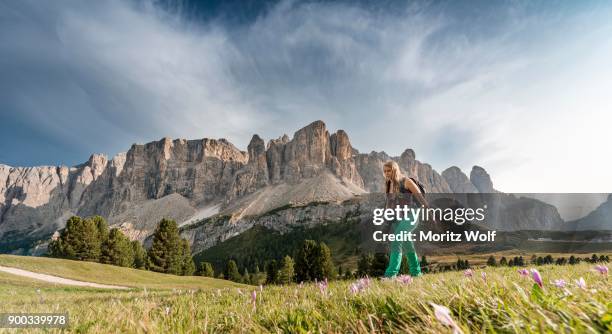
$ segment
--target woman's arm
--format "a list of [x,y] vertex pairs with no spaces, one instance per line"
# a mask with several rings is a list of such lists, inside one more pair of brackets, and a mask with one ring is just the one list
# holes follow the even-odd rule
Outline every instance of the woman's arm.
[[411,179],[407,177],[406,177],[404,183],[405,188],[409,190],[424,207],[428,207],[428,204],[421,191],[417,184]]

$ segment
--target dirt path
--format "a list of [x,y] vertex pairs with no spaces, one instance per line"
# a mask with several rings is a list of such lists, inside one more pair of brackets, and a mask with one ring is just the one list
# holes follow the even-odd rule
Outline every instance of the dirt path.
[[0,271],[16,275],[35,279],[58,284],[75,286],[88,287],[100,288],[109,289],[129,289],[128,287],[102,284],[80,281],[44,274],[33,272],[15,268],[10,267],[0,266]]

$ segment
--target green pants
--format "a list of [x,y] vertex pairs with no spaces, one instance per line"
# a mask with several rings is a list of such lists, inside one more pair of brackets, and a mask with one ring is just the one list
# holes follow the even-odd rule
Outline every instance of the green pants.
[[[407,261],[409,266],[409,271],[411,276],[421,276],[421,270],[419,260],[412,241],[393,241],[390,245],[390,257],[388,266],[385,272],[385,277],[394,277],[399,273],[403,254],[407,257]],[[410,232],[416,228],[416,223],[411,226],[412,218],[397,222],[394,231],[395,234],[399,234],[403,231]]]

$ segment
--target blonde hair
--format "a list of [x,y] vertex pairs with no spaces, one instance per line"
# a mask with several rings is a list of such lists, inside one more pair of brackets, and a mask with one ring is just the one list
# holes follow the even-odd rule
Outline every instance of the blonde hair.
[[400,193],[400,182],[404,177],[397,162],[393,161],[394,160],[390,160],[383,164],[383,168],[388,167],[386,168],[391,168],[391,178],[385,178],[385,185],[386,193]]

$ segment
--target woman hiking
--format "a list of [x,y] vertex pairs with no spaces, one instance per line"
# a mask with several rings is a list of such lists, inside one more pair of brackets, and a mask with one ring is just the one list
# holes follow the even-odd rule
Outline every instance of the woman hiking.
[[[410,178],[404,176],[401,172],[397,162],[390,160],[385,163],[383,167],[383,172],[385,179],[385,186],[387,197],[386,208],[394,208],[398,205],[404,205],[415,206],[415,199],[422,205],[427,207],[427,203],[419,186]],[[393,241],[390,245],[390,254],[389,263],[385,273],[385,277],[393,277],[398,274],[401,266],[402,255],[406,256],[408,261],[410,276],[421,276],[421,270],[419,260],[412,241]],[[418,217],[408,217],[404,220],[399,220],[394,223],[394,233],[398,234],[404,231],[409,232],[415,229],[418,222]]]

